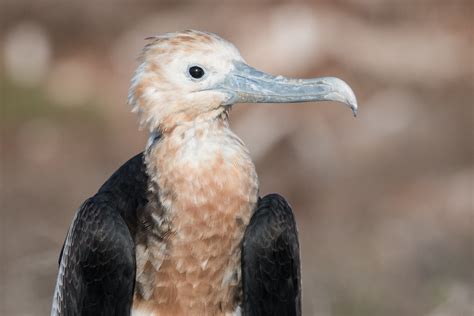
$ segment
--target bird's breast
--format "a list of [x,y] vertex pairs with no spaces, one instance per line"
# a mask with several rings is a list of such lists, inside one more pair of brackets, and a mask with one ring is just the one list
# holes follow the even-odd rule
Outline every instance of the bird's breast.
[[[228,130],[219,130],[211,134],[208,130],[196,130],[164,139],[150,149],[147,158],[147,166],[148,170],[162,209],[158,222],[165,226],[162,242],[137,247],[137,287],[142,282],[151,284],[147,297],[136,298],[134,307],[150,308],[158,315],[172,314],[176,315],[225,314],[234,311],[240,300],[240,246],[244,232],[257,201],[258,193],[258,182],[254,166],[242,142]],[[146,274],[148,279],[143,282],[138,276]],[[147,256],[146,252],[153,254]]]

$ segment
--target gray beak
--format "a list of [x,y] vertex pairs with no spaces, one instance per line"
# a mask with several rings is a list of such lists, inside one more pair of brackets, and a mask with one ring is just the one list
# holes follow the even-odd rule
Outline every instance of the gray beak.
[[335,101],[343,103],[350,107],[356,117],[358,107],[355,95],[349,85],[340,79],[333,77],[324,77],[309,79],[292,79],[279,76],[274,76],[257,70],[241,62],[237,62],[234,68],[227,76],[224,81],[218,84],[215,88],[227,94],[228,98],[224,105],[229,105],[237,103],[292,103],[318,101]]

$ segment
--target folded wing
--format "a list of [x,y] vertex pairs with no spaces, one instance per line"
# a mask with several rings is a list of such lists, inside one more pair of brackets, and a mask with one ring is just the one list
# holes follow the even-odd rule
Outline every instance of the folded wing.
[[242,263],[243,315],[301,315],[301,292],[299,246],[296,224],[291,208],[282,196],[276,194],[270,194],[260,200],[256,211],[252,217],[249,225],[246,230],[242,247]]
[[143,155],[139,154],[130,160],[117,170],[93,197],[85,201],[77,213],[67,235],[61,255],[59,272],[53,302],[52,315],[129,315],[132,303],[135,278],[135,251],[133,237],[137,227],[137,215],[146,203],[146,188],[147,178],[143,161]]

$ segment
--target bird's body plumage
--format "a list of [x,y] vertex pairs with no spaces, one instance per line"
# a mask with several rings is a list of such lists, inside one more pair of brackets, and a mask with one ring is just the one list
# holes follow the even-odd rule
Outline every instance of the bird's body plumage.
[[[161,230],[160,220],[165,214],[156,214],[157,209],[164,212],[164,208],[156,198],[156,189],[150,189],[151,180],[147,173],[146,154],[140,154],[131,159],[115,172],[96,194],[83,204],[74,219],[64,245],[53,305],[52,315],[239,315],[298,315],[300,310],[300,285],[298,240],[293,214],[283,198],[277,195],[270,195],[256,202],[249,215],[250,223],[246,225],[243,218],[237,217],[231,219],[240,227],[239,240],[232,239],[232,227],[222,227],[216,230],[226,236],[216,235],[207,240],[201,236],[208,234],[208,227],[188,227],[189,233],[194,239],[180,245],[174,250],[166,249],[179,237],[165,232],[171,229]],[[208,262],[198,262],[199,257],[207,258]],[[202,247],[194,247],[195,243],[203,243]],[[181,253],[182,265],[177,265]],[[222,223],[218,215],[215,222]],[[216,261],[224,261],[219,266]],[[236,245],[228,247],[233,241]]]
[[145,152],[131,159],[116,171],[94,196],[86,201],[76,214],[64,244],[51,315],[241,315],[301,315],[301,299],[299,245],[293,213],[287,202],[279,195],[258,196],[258,178],[249,153],[244,144],[229,128],[228,115],[231,104],[251,102],[302,102],[318,100],[333,100],[347,103],[356,113],[357,105],[352,90],[340,79],[328,77],[309,79],[289,79],[265,74],[247,65],[233,45],[214,34],[195,31],[186,31],[153,38],[143,51],[138,68],[133,77],[128,99],[134,111],[139,113],[142,124],[148,126],[151,136]]

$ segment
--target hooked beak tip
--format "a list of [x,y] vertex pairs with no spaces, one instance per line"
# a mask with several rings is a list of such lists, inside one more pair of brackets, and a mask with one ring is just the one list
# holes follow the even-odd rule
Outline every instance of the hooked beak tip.
[[356,102],[351,102],[350,105],[351,110],[352,110],[354,118],[355,117],[357,117],[358,111],[358,106]]
[[356,97],[352,89],[344,82],[343,83],[344,85],[342,86],[345,86],[344,92],[345,96],[345,101],[344,103],[349,106],[352,111],[354,117],[357,117],[358,111],[358,105]]

